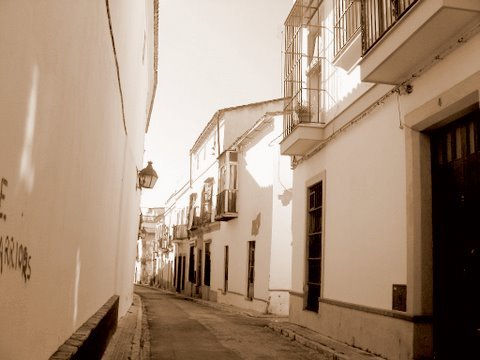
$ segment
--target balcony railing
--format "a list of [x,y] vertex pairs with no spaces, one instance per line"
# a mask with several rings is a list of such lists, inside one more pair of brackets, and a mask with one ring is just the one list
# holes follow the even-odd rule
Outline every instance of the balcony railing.
[[236,201],[236,194],[237,196],[236,190],[224,190],[217,195],[216,204],[216,219],[222,220],[222,219],[226,220],[228,218],[232,218],[237,216]]
[[335,55],[341,51],[358,32],[361,27],[361,1],[357,0],[337,0],[335,10]]
[[173,228],[173,239],[185,239],[188,237],[187,226],[186,224],[181,224],[183,225],[174,225]]
[[194,215],[193,220],[192,226],[191,229],[193,230],[198,228],[202,226],[203,225],[202,220],[200,216]]
[[419,0],[361,0],[362,10],[362,14],[361,18],[362,26],[362,50],[365,55],[388,31],[388,30]]

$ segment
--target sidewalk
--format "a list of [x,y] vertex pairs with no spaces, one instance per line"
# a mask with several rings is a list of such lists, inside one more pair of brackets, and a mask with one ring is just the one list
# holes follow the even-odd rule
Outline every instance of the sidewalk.
[[376,356],[370,353],[335,340],[314,331],[289,322],[284,322],[280,323],[274,322],[269,322],[268,327],[282,335],[296,341],[305,346],[316,350],[329,359],[334,360],[385,360],[384,358]]
[[116,331],[112,337],[101,360],[145,360],[150,359],[150,349],[148,325],[146,316],[144,316],[144,308],[140,296],[133,294],[133,304],[124,316],[119,320]]
[[262,318],[268,321],[267,327],[276,332],[291,339],[296,341],[306,347],[316,350],[330,360],[385,360],[385,359],[335,340],[314,331],[292,323],[288,322],[288,317],[284,317],[270,314],[266,314],[229,305],[190,297],[166,290],[151,286],[143,285],[136,285],[170,294],[174,294],[177,297],[227,312],[231,312],[257,318]]

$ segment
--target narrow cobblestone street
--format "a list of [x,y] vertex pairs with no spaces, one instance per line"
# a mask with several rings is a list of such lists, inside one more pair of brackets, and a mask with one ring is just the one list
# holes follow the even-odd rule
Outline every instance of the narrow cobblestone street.
[[151,353],[151,359],[212,359],[308,359],[321,360],[326,359],[316,352],[300,345],[281,336],[265,327],[269,319],[254,318],[213,308],[158,290],[135,286],[135,292],[141,296],[146,309],[150,331]]

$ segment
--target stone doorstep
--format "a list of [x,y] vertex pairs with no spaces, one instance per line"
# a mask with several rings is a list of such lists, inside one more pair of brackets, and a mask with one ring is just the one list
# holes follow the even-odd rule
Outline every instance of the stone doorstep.
[[329,360],[385,360],[385,359],[362,350],[332,339],[314,331],[292,323],[286,322],[270,322],[267,326],[273,330],[291,339],[296,341],[305,346],[316,350],[326,357]]

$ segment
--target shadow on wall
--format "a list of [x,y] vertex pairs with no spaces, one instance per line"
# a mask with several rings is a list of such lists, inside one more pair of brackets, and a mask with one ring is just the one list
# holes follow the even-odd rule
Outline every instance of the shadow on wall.
[[283,207],[284,206],[288,206],[292,200],[292,196],[293,196],[292,192],[292,188],[288,189],[285,189],[283,193],[276,196],[281,202]]

